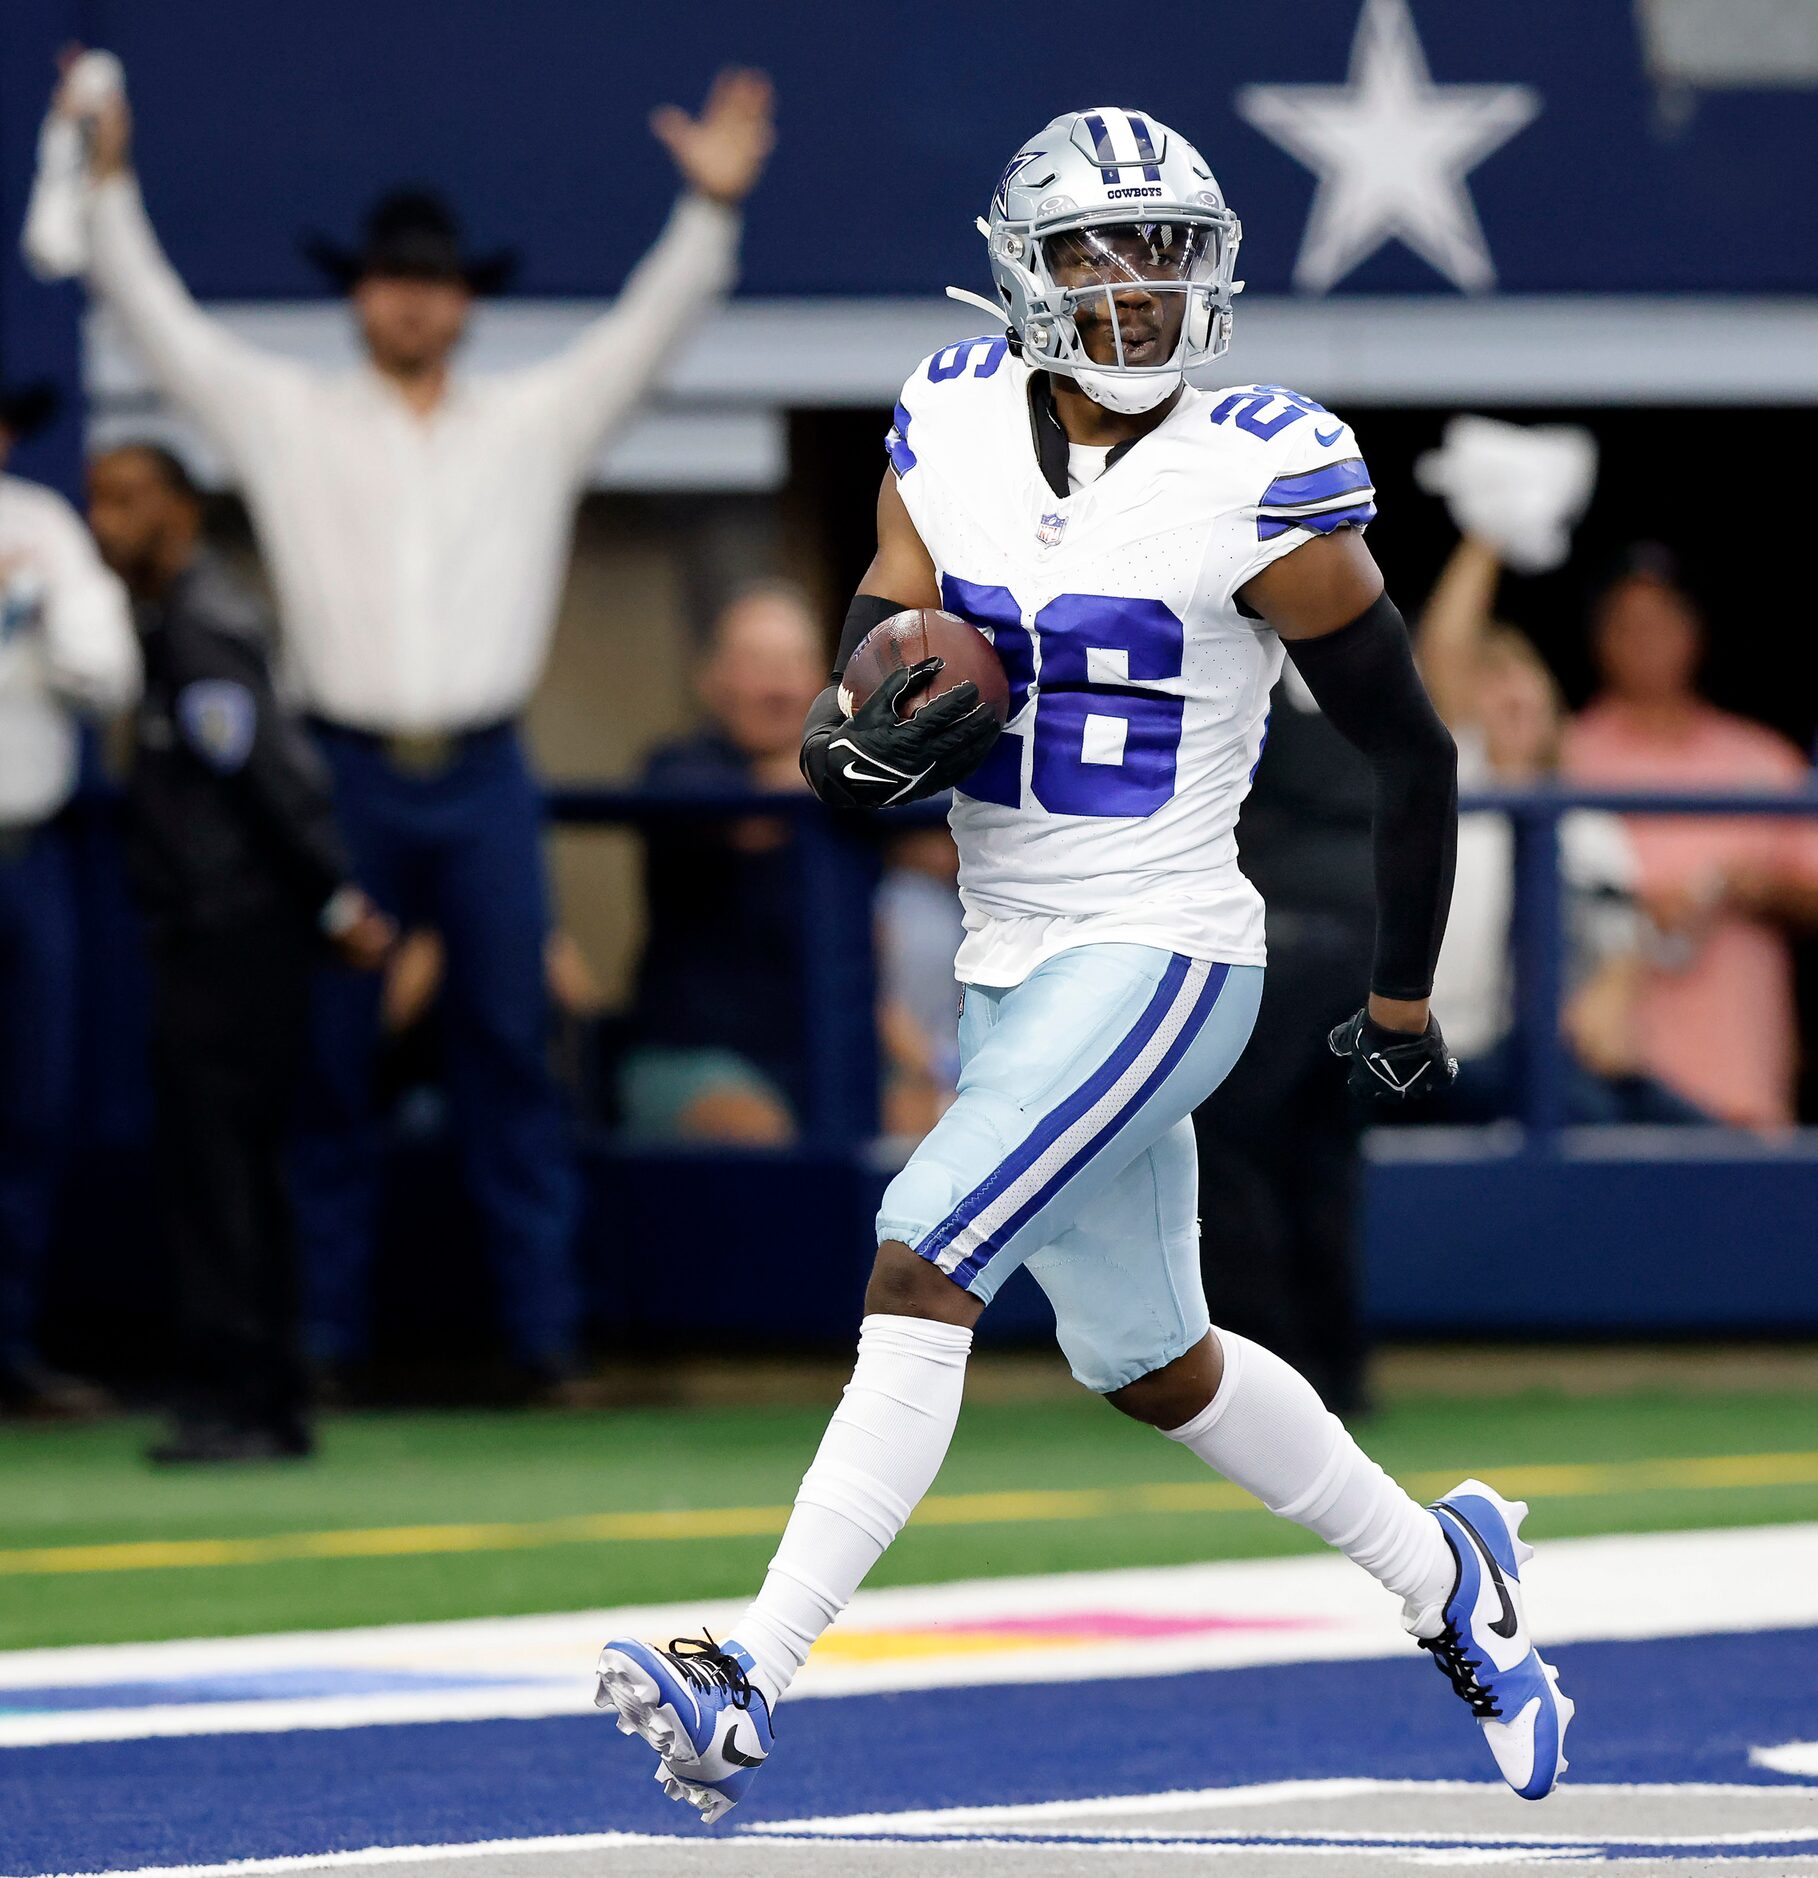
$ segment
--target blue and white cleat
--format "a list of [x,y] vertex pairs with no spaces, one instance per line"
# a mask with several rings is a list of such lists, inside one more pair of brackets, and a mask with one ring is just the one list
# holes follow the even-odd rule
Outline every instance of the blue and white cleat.
[[638,1735],[662,1757],[655,1776],[669,1798],[695,1805],[704,1823],[713,1824],[743,1797],[774,1744],[768,1701],[748,1680],[754,1661],[734,1639],[718,1644],[705,1632],[701,1638],[677,1638],[665,1649],[633,1639],[615,1638],[604,1647],[597,1668],[596,1707],[616,1711],[620,1732]]
[[1501,1773],[1518,1796],[1535,1801],[1550,1793],[1567,1767],[1563,1739],[1576,1708],[1557,1688],[1557,1673],[1532,1646],[1523,1609],[1519,1573],[1534,1551],[1518,1534],[1528,1505],[1504,1500],[1492,1488],[1472,1478],[1432,1505],[1457,1564],[1455,1586],[1443,1605],[1408,1615],[1408,1627],[1476,1716]]

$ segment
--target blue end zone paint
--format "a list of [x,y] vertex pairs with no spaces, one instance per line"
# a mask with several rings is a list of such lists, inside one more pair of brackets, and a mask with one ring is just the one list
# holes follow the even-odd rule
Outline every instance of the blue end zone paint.
[[[1472,1719],[1422,1658],[1273,1666],[1145,1680],[930,1691],[802,1702],[780,1710],[777,1749],[751,1799],[717,1833],[764,1819],[1050,1799],[1337,1776],[1489,1781],[1494,1772]],[[0,1871],[11,1874],[118,1869],[416,1843],[444,1843],[609,1830],[698,1832],[654,1786],[651,1756],[601,1716],[113,1743],[0,1751]],[[1818,1735],[1818,1630],[1565,1647],[1557,1653],[1564,1684],[1581,1705],[1570,1778],[1596,1783],[1708,1781],[1803,1787],[1749,1765],[1751,1748]]]

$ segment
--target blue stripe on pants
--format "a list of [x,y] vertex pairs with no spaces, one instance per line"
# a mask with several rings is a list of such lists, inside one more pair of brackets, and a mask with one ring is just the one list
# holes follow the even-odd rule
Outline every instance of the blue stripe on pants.
[[[1120,1130],[1155,1095],[1191,1047],[1216,1006],[1227,979],[1229,966],[1215,963],[1194,999],[1191,1011],[1164,1054],[1134,1095],[1125,1100],[1111,1117],[997,1229],[952,1274],[962,1285],[970,1281],[999,1249],[1036,1216],[1081,1169],[1106,1148]],[[1102,1080],[1106,1092],[1116,1084],[1116,1074]],[[1079,1114],[1090,1113],[1091,1101],[1080,1107]]]
[[987,1304],[1014,1270],[1025,1265],[1054,1306],[1057,1336],[1079,1381],[1096,1391],[1114,1390],[1178,1357],[1204,1335],[1207,1323],[1199,1265],[1197,1183],[1190,1113],[1227,1075],[1253,1027],[1263,976],[1261,967],[1179,959],[1162,948],[1111,942],[1073,948],[1042,963],[1014,988],[968,987],[961,1022],[962,1071],[957,1099],[890,1184],[878,1217],[878,1239],[913,1247],[934,1262],[976,1299]]
[[[1073,1125],[1092,1108],[1130,1067],[1171,1009],[1187,976],[1190,960],[1175,955],[1140,1018],[1100,1068],[999,1163],[915,1249],[923,1257],[937,1263],[952,1240],[1002,1192],[1019,1180]],[[984,1243],[996,1250],[993,1239]],[[965,1283],[955,1270],[956,1281]]]

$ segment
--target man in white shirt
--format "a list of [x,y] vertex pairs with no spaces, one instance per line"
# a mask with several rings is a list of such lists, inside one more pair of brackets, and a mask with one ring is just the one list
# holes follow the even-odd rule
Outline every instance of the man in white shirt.
[[[79,754],[77,713],[111,714],[128,707],[139,690],[139,659],[125,592],[100,562],[86,529],[63,497],[40,485],[0,473],[0,1413],[75,1414],[99,1406],[98,1393],[45,1367],[35,1348],[38,1281],[48,1247],[73,1088],[77,988],[75,914],[67,851],[55,819],[75,787]],[[50,403],[41,390],[0,394],[0,468],[15,441],[49,417]]]
[[[476,293],[500,285],[502,257],[473,262],[446,207],[419,192],[393,194],[377,207],[356,252],[312,244],[348,289],[368,360],[353,373],[327,373],[257,350],[193,303],[156,243],[129,166],[130,120],[120,92],[87,111],[92,191],[88,283],[116,314],[166,394],[204,425],[234,467],[278,595],[286,665],[334,773],[337,812],[360,876],[390,913],[441,932],[449,960],[444,1012],[461,1158],[487,1229],[515,1354],[529,1374],[558,1385],[572,1358],[577,1314],[568,1254],[575,1186],[565,1122],[548,1068],[543,962],[548,927],[538,799],[514,725],[540,674],[566,569],[573,506],[587,464],[733,279],[740,204],[757,181],[773,139],[770,84],[756,72],[722,72],[698,120],[668,106],[650,120],[689,187],[660,239],[634,270],[615,306],[558,356],[512,372],[466,377],[450,367]],[[332,1365],[363,1355],[376,1172],[368,1094],[378,1015],[372,984],[341,977],[327,985],[319,1018],[317,1095],[303,1144],[299,1227],[313,1279],[316,1354]]]

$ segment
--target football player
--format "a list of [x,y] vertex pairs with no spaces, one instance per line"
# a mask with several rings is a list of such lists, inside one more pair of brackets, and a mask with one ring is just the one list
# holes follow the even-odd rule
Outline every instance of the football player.
[[1455,832],[1455,749],[1418,680],[1403,623],[1364,541],[1374,491],[1352,430],[1314,401],[1273,385],[1199,391],[1185,377],[1228,345],[1240,227],[1198,151],[1155,118],[1111,108],[1062,115],[1017,150],[997,186],[985,230],[1003,334],[949,345],[915,370],[897,403],[877,510],[878,550],[847,619],[840,665],[872,626],[905,607],[945,607],[991,635],[1012,685],[1004,731],[967,684],[913,709],[935,661],[896,673],[848,717],[830,687],[809,717],[801,763],[821,799],[846,809],[879,807],[951,787],[965,917],[960,1093],[885,1193],[855,1372],[801,1489],[762,1589],[727,1639],[607,1645],[596,1699],[657,1750],[665,1790],[715,1820],[742,1796],[770,1749],[776,1701],[935,1478],[955,1424],[973,1324],[1008,1274],[1026,1265],[1046,1291],[1075,1377],[1352,1558],[1403,1603],[1405,1623],[1471,1709],[1508,1784],[1533,1799],[1556,1784],[1571,1705],[1530,1642],[1521,1603],[1522,1507],[1474,1479],[1423,1509],[1364,1454],[1303,1378],[1268,1350],[1210,1326],[1198,1268],[1193,1110],[1224,1078],[1249,1036],[1263,982],[1263,907],[1238,867],[1234,825],[1261,750],[1283,653],[1374,772],[1378,932],[1369,1003],[1331,1035],[1356,1090],[1390,1107],[1429,1096],[1455,1072],[1427,1002],[1450,896]]

